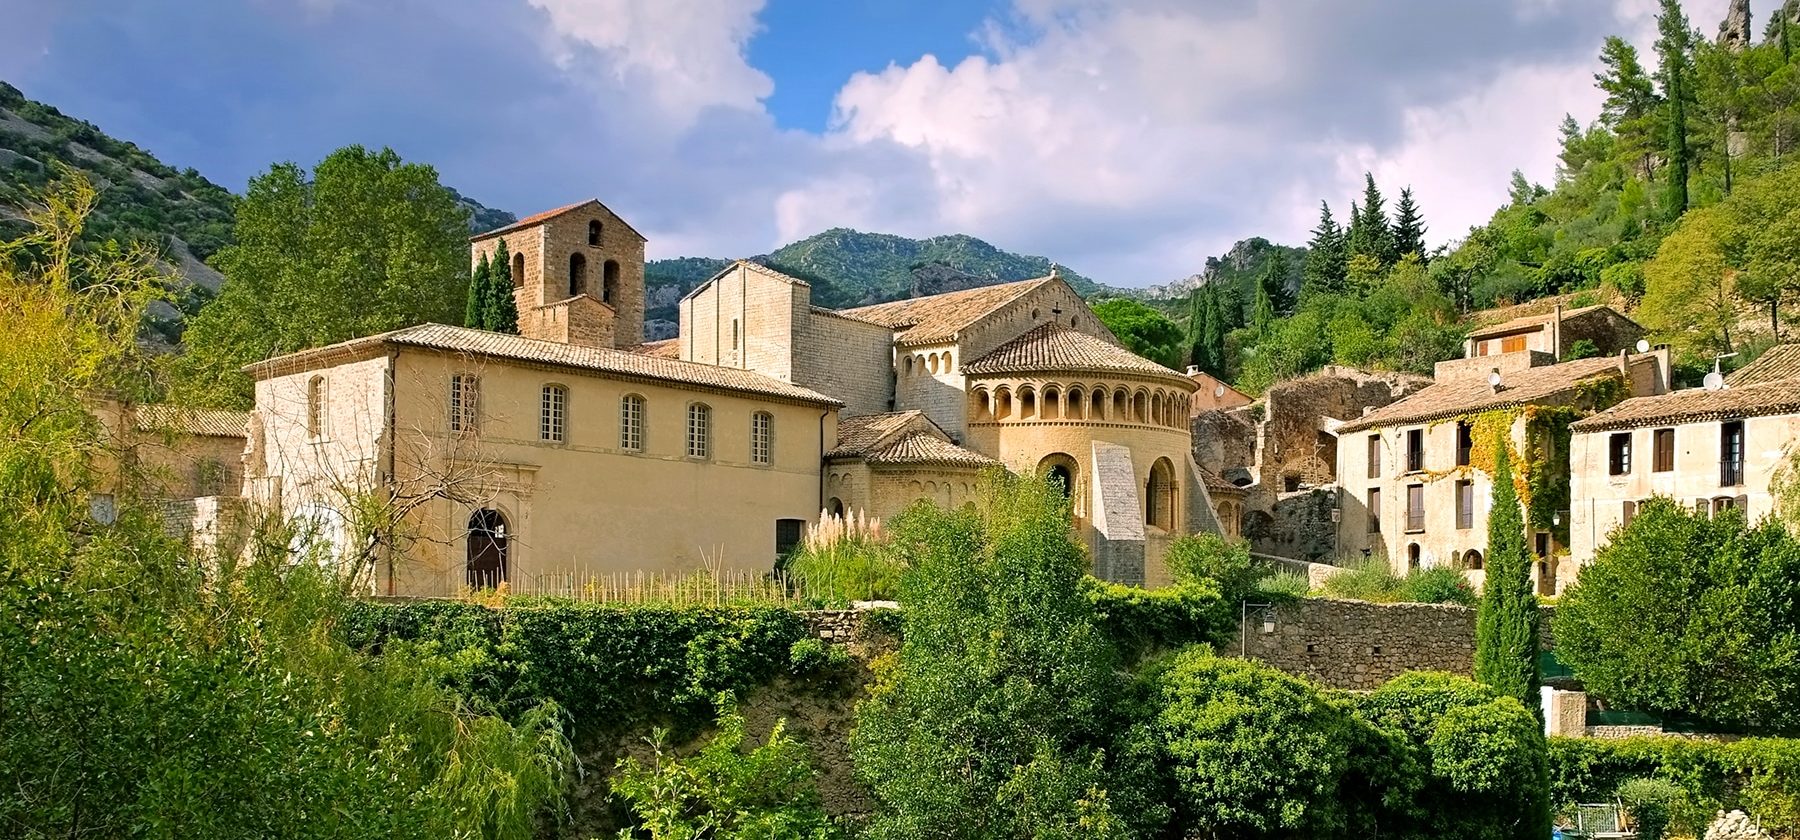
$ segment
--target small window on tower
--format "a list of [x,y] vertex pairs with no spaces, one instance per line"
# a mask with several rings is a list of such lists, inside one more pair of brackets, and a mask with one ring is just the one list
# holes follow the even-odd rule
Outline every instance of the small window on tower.
[[615,304],[619,291],[618,287],[620,280],[620,264],[614,260],[606,260],[603,265],[602,301],[609,304]]
[[602,241],[602,223],[597,220],[591,220],[588,224],[588,246],[600,246]]

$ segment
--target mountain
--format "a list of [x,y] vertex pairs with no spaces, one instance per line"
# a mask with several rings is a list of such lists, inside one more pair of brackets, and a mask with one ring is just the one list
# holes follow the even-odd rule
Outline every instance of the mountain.
[[1305,259],[1306,248],[1278,245],[1260,237],[1237,241],[1224,255],[1208,258],[1203,271],[1166,284],[1150,286],[1139,292],[1142,297],[1151,301],[1187,298],[1193,290],[1203,285],[1226,284],[1243,289],[1260,277],[1270,256],[1277,251],[1285,253],[1291,270],[1296,272]]
[[469,212],[470,216],[469,226],[471,234],[481,233],[509,225],[517,221],[518,217],[513,213],[488,207],[473,199],[466,197],[453,188],[446,186],[446,188],[462,208]]
[[[974,237],[957,234],[918,239],[834,227],[750,260],[812,283],[814,304],[832,308],[845,308],[1045,276],[1053,264],[1046,258],[1005,251]],[[725,258],[684,257],[651,261],[646,265],[647,303],[647,338],[672,336],[680,297],[731,263]],[[1059,266],[1059,274],[1084,296],[1113,291],[1078,273]]]

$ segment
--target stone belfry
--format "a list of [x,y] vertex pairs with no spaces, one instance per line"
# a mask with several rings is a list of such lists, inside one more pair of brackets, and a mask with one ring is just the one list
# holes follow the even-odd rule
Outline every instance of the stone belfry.
[[626,348],[643,343],[645,298],[645,238],[598,200],[588,200],[530,216],[515,223],[471,237],[471,265],[496,252],[501,241],[506,242],[521,336],[591,347]]

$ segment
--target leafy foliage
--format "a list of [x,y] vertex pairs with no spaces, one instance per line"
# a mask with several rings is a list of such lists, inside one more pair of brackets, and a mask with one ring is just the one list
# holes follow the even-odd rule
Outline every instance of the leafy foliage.
[[1411,570],[1404,576],[1396,574],[1387,558],[1377,557],[1352,561],[1326,579],[1320,587],[1327,596],[1381,603],[1413,602],[1420,603],[1444,603],[1473,606],[1477,601],[1474,591],[1461,571],[1444,567]]
[[235,242],[214,258],[228,280],[219,297],[194,318],[186,336],[186,351],[176,362],[172,392],[181,401],[203,405],[248,406],[251,383],[239,368],[271,356],[428,321],[452,323],[462,314],[469,269],[466,253],[467,217],[428,165],[403,163],[395,152],[352,146],[333,152],[309,175],[294,164],[280,164],[252,180],[233,227]]
[[1173,369],[1181,366],[1185,335],[1182,329],[1156,309],[1131,299],[1116,298],[1103,301],[1093,306],[1094,313],[1132,352]]
[[1238,602],[1255,590],[1259,582],[1271,574],[1270,568],[1255,563],[1250,555],[1248,542],[1210,533],[1179,536],[1166,549],[1163,560],[1176,584],[1212,581],[1225,601]]
[[1560,601],[1555,620],[1558,656],[1576,670],[1589,691],[1614,703],[1650,712],[1691,717],[1719,724],[1791,730],[1800,724],[1800,612],[1790,596],[1800,578],[1800,541],[1775,522],[1751,526],[1735,511],[1714,517],[1692,511],[1664,497],[1645,502],[1629,525],[1617,531]]
[[1633,779],[1657,779],[1680,787],[1681,795],[1667,804],[1672,832],[1699,836],[1719,810],[1740,809],[1758,816],[1765,830],[1782,837],[1800,829],[1800,740],[1751,738],[1727,743],[1672,737],[1640,737],[1623,739],[1548,738],[1551,800],[1560,808],[1578,802],[1606,801]]
[[1501,694],[1533,705],[1540,677],[1537,664],[1539,611],[1530,580],[1530,556],[1526,548],[1523,515],[1513,480],[1510,450],[1503,442],[1496,445],[1493,498],[1489,518],[1485,581],[1477,619],[1477,642],[1474,664],[1475,677]]

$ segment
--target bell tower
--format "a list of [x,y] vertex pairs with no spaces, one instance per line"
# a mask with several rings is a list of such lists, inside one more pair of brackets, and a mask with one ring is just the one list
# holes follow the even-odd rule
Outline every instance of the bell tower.
[[643,342],[645,295],[645,238],[598,200],[589,200],[526,217],[518,222],[471,238],[471,264],[495,253],[501,240],[507,244],[521,336],[592,347],[629,348]]

